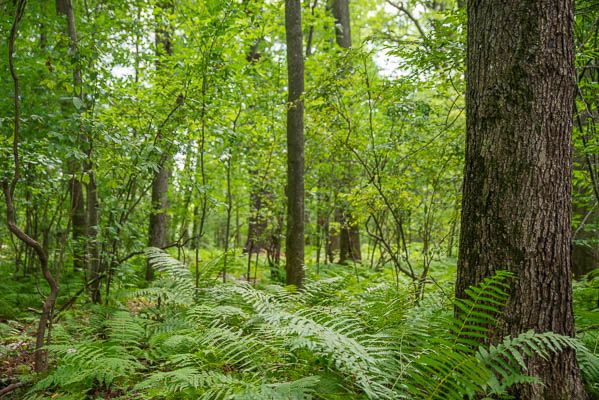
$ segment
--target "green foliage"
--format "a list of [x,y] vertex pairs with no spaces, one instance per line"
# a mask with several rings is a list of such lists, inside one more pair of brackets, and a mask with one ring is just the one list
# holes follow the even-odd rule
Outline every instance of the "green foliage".
[[[596,357],[581,342],[555,334],[527,332],[513,338],[505,338],[493,345],[481,345],[479,341],[492,331],[497,317],[506,301],[511,275],[503,271],[468,290],[468,297],[455,302],[459,311],[454,317],[450,302],[442,302],[440,292],[432,292],[417,304],[409,297],[409,293],[384,284],[370,285],[357,296],[353,293],[351,271],[338,277],[307,282],[306,291],[296,292],[280,286],[268,285],[258,288],[243,282],[219,283],[195,290],[189,271],[179,262],[160,250],[147,249],[148,259],[158,272],[158,280],[150,288],[133,291],[122,302],[134,310],[100,308],[95,312],[106,321],[99,324],[85,338],[77,337],[77,326],[57,330],[57,343],[49,348],[58,365],[29,391],[30,399],[43,394],[60,394],[66,398],[101,393],[111,393],[119,398],[168,399],[196,398],[205,399],[329,399],[352,398],[388,399],[408,398],[449,399],[473,398],[477,395],[503,395],[512,384],[537,381],[526,374],[525,358],[533,356],[544,357],[569,347],[576,347],[586,378],[593,379],[599,370]],[[163,301],[157,301],[156,287]]]
[[580,340],[581,344],[576,347],[577,351],[577,357],[583,373],[588,391],[595,397],[599,397],[599,301],[599,270],[595,269],[587,274],[584,279],[574,283],[574,305],[576,322],[577,336]]
[[[454,0],[424,1],[350,0],[353,48],[340,49],[334,41],[334,20],[327,1],[303,1],[304,38],[310,36],[312,53],[306,56],[305,89],[306,287],[300,292],[281,286],[285,224],[286,96],[284,1],[176,0],[172,9],[157,7],[163,0],[72,0],[78,40],[76,52],[69,39],[66,16],[55,12],[54,2],[29,1],[18,31],[14,54],[21,101],[20,181],[14,193],[17,223],[48,250],[51,270],[59,278],[60,290],[56,308],[67,307],[53,323],[50,373],[30,376],[31,339],[45,294],[35,255],[0,225],[0,366],[14,361],[18,378],[35,380],[30,398],[244,398],[248,399],[461,398],[480,394],[499,395],[512,384],[530,381],[520,362],[533,354],[542,357],[567,346],[575,347],[589,391],[599,397],[599,322],[597,306],[597,274],[575,284],[577,341],[547,333],[527,333],[481,346],[478,342],[490,334],[505,301],[509,276],[502,273],[468,290],[468,299],[451,300],[459,226],[465,126],[464,97],[465,10]],[[577,0],[575,27],[578,93],[574,137],[574,244],[591,250],[597,246],[597,112],[597,1]],[[97,248],[103,306],[86,304],[91,270],[72,272],[74,246],[91,243],[90,237],[74,243],[70,192],[73,182],[81,182],[87,202],[93,176],[98,196]],[[147,245],[152,179],[162,165],[170,169],[167,243],[179,260],[155,248],[144,252],[158,275],[151,285],[140,278],[146,261],[135,255]],[[0,180],[12,174],[14,87],[7,69],[0,86]],[[362,264],[338,265],[332,242],[349,226],[359,227],[363,253]],[[0,0],[0,53],[5,57],[16,2]],[[158,19],[171,27],[172,55],[157,54],[154,40]],[[241,254],[250,236],[249,223],[265,225],[258,254]],[[220,284],[227,246],[227,284]],[[81,70],[81,88],[74,81],[74,71]],[[317,268],[310,261],[318,253]]]

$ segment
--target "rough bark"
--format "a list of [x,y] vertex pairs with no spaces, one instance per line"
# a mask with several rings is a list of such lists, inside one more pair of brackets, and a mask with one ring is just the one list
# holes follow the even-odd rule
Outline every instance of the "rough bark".
[[[532,329],[539,332],[552,331],[566,335],[574,335],[572,304],[570,250],[572,108],[574,91],[573,0],[543,0],[499,2],[468,0],[467,72],[467,143],[463,193],[461,234],[456,296],[463,299],[467,287],[474,285],[498,269],[508,269],[516,274],[510,299],[501,320],[498,335],[514,335]],[[541,378],[546,386],[528,385],[516,388],[515,396],[520,399],[586,399],[574,351],[567,350],[546,360],[535,358],[528,360],[529,372]]]
[[[168,182],[170,174],[166,157],[162,157],[157,172],[155,172],[152,182],[151,209],[149,225],[149,246],[160,248],[166,246],[167,234],[168,187]],[[170,27],[164,14],[166,12],[172,12],[173,4],[171,0],[158,2],[157,25],[155,41],[157,61],[156,67],[161,68],[160,57],[172,55],[171,36]],[[146,264],[146,280],[151,281],[153,278],[153,269],[149,263]],[[164,140],[162,135],[159,131],[157,142]]]
[[300,0],[285,0],[285,19],[287,54],[288,85],[287,126],[287,223],[286,246],[286,282],[299,288],[303,287],[304,275],[304,104],[302,96],[304,89],[304,73],[303,44]]

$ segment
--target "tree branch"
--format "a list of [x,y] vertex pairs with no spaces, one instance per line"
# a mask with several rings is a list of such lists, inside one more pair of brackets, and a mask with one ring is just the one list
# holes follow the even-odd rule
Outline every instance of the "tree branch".
[[420,23],[413,15],[404,5],[403,3],[397,3],[393,1],[389,0],[386,0],[387,3],[398,10],[399,11],[403,13],[413,22],[420,34],[423,39],[427,38],[425,33]]

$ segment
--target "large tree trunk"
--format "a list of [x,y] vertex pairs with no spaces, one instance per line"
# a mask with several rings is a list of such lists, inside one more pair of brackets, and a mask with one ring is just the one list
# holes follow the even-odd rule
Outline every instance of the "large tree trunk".
[[302,288],[304,279],[304,114],[304,103],[302,97],[304,90],[304,75],[303,42],[301,18],[301,0],[285,0],[285,21],[286,33],[288,73],[287,146],[287,224],[286,247],[286,283]]
[[[152,181],[151,209],[149,227],[149,246],[153,247],[162,248],[166,246],[167,232],[168,187],[169,173],[167,156],[161,157],[158,170],[155,174]],[[167,18],[164,14],[173,10],[173,4],[171,0],[167,0],[158,2],[157,25],[155,40],[157,57],[172,55],[171,37],[170,26]],[[150,281],[153,280],[153,269],[149,263],[146,264],[146,280]],[[159,58],[156,64],[157,69],[161,67]],[[161,141],[162,135],[159,131],[157,140]]]
[[[468,0],[467,113],[467,140],[460,247],[456,295],[459,299],[465,297],[465,288],[478,283],[498,269],[506,269],[514,272],[517,277],[497,335],[515,335],[531,329],[541,332],[552,331],[566,335],[574,335],[573,321],[570,254],[571,172],[571,141],[574,86],[573,0],[542,0],[497,2]],[[529,372],[540,377],[546,385],[526,385],[518,388],[516,395],[519,399],[586,399],[573,349],[553,356],[548,361],[537,358],[528,360]]]

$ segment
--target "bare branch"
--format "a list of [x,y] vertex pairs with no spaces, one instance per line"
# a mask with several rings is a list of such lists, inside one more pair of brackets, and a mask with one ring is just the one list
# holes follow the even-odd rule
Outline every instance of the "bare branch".
[[413,22],[420,34],[423,39],[427,38],[425,33],[420,23],[409,10],[405,7],[403,3],[397,3],[393,1],[389,0],[386,0],[387,3],[398,10],[399,11],[403,13]]

